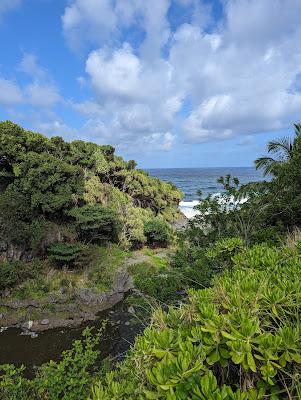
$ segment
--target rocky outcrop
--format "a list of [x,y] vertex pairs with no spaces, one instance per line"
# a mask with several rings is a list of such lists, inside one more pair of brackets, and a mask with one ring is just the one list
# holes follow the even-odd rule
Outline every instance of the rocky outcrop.
[[0,315],[0,326],[17,326],[28,330],[37,331],[41,331],[53,328],[74,326],[79,325],[84,321],[96,319],[97,313],[108,309],[120,302],[128,291],[134,288],[133,281],[126,269],[120,269],[116,275],[111,290],[107,292],[101,293],[91,288],[83,288],[72,291],[72,295],[65,293],[53,293],[46,298],[42,299],[20,300],[12,300],[8,298],[0,298],[0,308],[7,310]]
[[62,233],[62,229],[59,225],[53,224],[49,228],[49,230],[45,232],[44,237],[41,238],[39,243],[34,250],[28,246],[19,246],[6,240],[4,236],[0,233],[0,260],[19,261],[29,262],[35,257],[39,255],[42,256],[46,254],[48,248],[54,243],[62,241],[69,236],[66,231]]
[[14,260],[18,261],[22,260],[26,261],[31,259],[32,258],[30,254],[28,254],[28,252],[21,248],[16,246],[11,243],[10,244],[5,242],[6,241],[0,241],[0,260]]
[[188,219],[182,212],[179,212],[179,214],[175,221],[172,224],[173,228],[177,230],[185,229],[187,226],[189,220]]

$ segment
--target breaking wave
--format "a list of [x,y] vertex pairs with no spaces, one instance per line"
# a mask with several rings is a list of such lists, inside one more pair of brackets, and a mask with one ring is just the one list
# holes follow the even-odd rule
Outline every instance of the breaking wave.
[[[199,204],[199,200],[194,200],[192,201],[181,201],[179,205],[179,208],[182,213],[189,219],[193,218],[195,215],[199,214],[199,211],[198,211],[193,208]],[[233,203],[233,205],[236,204],[242,204],[248,200],[247,198],[244,198],[239,201],[235,201],[234,198],[230,198]],[[220,197],[219,202],[222,205],[225,201],[221,195],[221,193],[216,193],[212,195],[214,196],[212,197]]]
[[198,200],[194,200],[192,201],[181,201],[179,205],[179,207],[182,213],[188,218],[192,218],[199,213],[198,212],[198,211],[193,208],[200,203],[199,202]]

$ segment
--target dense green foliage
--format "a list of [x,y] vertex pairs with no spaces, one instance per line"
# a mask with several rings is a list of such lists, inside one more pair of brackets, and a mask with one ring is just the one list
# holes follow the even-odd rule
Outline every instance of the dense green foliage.
[[[10,260],[20,259],[26,261],[34,257],[44,258],[51,254],[50,260],[57,264],[71,267],[80,264],[80,243],[105,246],[110,243],[117,243],[126,248],[142,247],[145,243],[156,244],[160,241],[163,245],[170,241],[170,224],[177,215],[177,207],[182,195],[180,191],[172,185],[151,177],[146,172],[137,169],[134,160],[126,161],[116,155],[113,146],[103,146],[78,140],[68,143],[59,137],[48,138],[40,134],[25,130],[9,121],[0,123],[0,257]],[[20,276],[15,278],[16,283],[20,281]],[[10,279],[9,286],[14,281]]]
[[157,302],[167,303],[175,301],[179,296],[179,292],[183,287],[183,276],[174,269],[170,269],[167,265],[158,265],[148,262],[134,265],[130,270],[130,271],[134,278],[135,287],[148,299]]
[[75,219],[75,223],[77,230],[78,228],[79,236],[83,241],[102,242],[114,242],[118,241],[118,224],[119,226],[118,218],[115,212],[107,208],[97,204],[93,205],[87,204],[81,207],[72,209],[68,214]]
[[24,263],[20,261],[16,261],[10,262],[6,261],[2,261],[0,264],[0,291],[1,291],[7,288],[10,288],[23,281],[30,278],[34,277],[41,269],[41,264],[37,261],[29,263]]
[[85,248],[82,244],[72,243],[63,243],[59,242],[53,244],[49,247],[48,252],[50,260],[61,267],[67,266],[66,267],[70,266],[72,267],[78,265],[85,265],[84,258],[85,260]]
[[[149,209],[154,216],[161,214],[170,219],[175,215],[177,206],[182,194],[172,185],[151,177],[142,170],[136,170],[134,161],[126,161],[114,154],[114,148],[110,146],[103,146],[78,140],[71,143],[64,142],[62,138],[58,137],[47,138],[39,134],[24,130],[20,127],[10,122],[1,122],[0,127],[0,143],[1,211],[7,195],[14,199],[14,218],[21,222],[31,220],[40,214],[49,219],[70,222],[70,210],[78,207],[97,204],[100,210],[105,214],[105,208],[114,209],[121,207],[121,203],[129,207],[129,214],[132,207],[140,207],[144,209]],[[93,218],[93,208],[84,208],[82,213],[77,213],[73,211],[75,218]],[[119,205],[114,203],[119,196]],[[1,223],[7,228],[5,220]],[[107,219],[103,214],[102,218]]]
[[257,245],[249,249],[242,249],[233,259],[233,270],[225,272],[221,277],[215,280],[212,288],[197,291],[190,290],[189,303],[165,312],[158,310],[153,317],[152,325],[136,341],[135,346],[125,361],[96,385],[93,390],[93,400],[134,399],[247,399],[265,399],[296,398],[300,389],[301,355],[301,323],[299,314],[301,301],[301,283],[300,279],[301,255],[298,250],[286,248],[277,249],[263,245]]
[[286,138],[270,142],[268,148],[269,153],[276,154],[276,159],[267,157],[270,160],[267,165],[259,161],[260,159],[255,162],[258,168],[264,168],[265,173],[270,173],[272,177],[271,181],[265,183],[265,194],[262,198],[262,202],[265,206],[264,219],[266,226],[271,227],[276,227],[286,232],[291,230],[296,226],[300,226],[301,220],[301,211],[300,207],[301,191],[301,179],[300,175],[301,159],[301,125],[295,125],[295,135],[292,139]]
[[[148,261],[128,266],[145,301],[152,298],[162,304],[153,314],[149,325],[131,348],[123,362],[113,365],[110,372],[100,369],[94,373],[87,372],[97,358],[92,346],[97,343],[89,335],[86,347],[78,341],[70,352],[66,352],[61,363],[50,363],[42,367],[35,380],[29,381],[22,376],[22,371],[10,366],[1,367],[4,373],[0,380],[0,395],[6,399],[18,399],[139,400],[145,399],[190,400],[254,400],[301,399],[301,322],[300,317],[301,295],[301,127],[297,124],[295,138],[270,142],[267,150],[277,158],[264,157],[256,161],[256,165],[270,175],[267,181],[241,185],[238,179],[228,176],[219,178],[225,189],[221,197],[211,196],[201,198],[197,209],[199,213],[178,236],[178,245],[171,260],[163,261],[149,249]],[[37,212],[50,222],[46,229],[56,233],[57,217],[64,206],[65,230],[58,235],[67,239],[67,247],[59,241],[48,250],[64,264],[64,257],[75,257],[78,239],[86,242],[111,241],[118,240],[133,246],[146,243],[153,247],[167,245],[173,237],[167,222],[173,213],[171,205],[177,202],[174,190],[167,203],[163,194],[154,206],[153,191],[144,174],[133,184],[128,175],[123,182],[124,170],[118,168],[124,161],[115,157],[111,147],[100,148],[91,159],[87,156],[95,145],[76,142],[76,151],[71,156],[68,144],[56,139],[58,147],[70,165],[81,169],[85,181],[82,194],[75,187],[75,202],[65,207],[66,189],[55,190],[55,177],[53,184],[55,206],[49,207],[38,189],[36,197],[28,199],[24,186],[18,186],[14,168],[9,168],[9,155],[2,158],[2,184],[5,188],[0,206],[8,207],[10,197],[13,201],[12,219],[21,222],[19,232],[32,230],[32,216]],[[145,194],[137,197],[127,189],[129,182],[137,189],[138,182],[143,183]],[[68,176],[68,168],[61,164],[57,169],[58,177],[62,178],[62,170]],[[135,174],[134,163],[129,162],[125,168],[126,173]],[[12,193],[22,193],[22,201],[15,201]],[[8,269],[4,268],[4,279],[11,280]],[[37,149],[43,141],[34,135]],[[29,207],[30,212],[26,216],[22,207]],[[88,168],[93,168],[93,176],[86,172]],[[189,295],[180,303],[185,291]],[[43,226],[38,218],[35,226]],[[111,175],[113,161],[115,176]]]
[[172,231],[168,223],[161,217],[156,217],[146,222],[144,228],[145,235],[147,239],[147,243],[154,246],[164,247],[171,243],[172,239]]

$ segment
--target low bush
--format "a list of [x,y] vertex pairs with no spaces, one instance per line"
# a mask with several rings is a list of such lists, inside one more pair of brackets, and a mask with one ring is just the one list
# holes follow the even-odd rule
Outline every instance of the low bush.
[[160,217],[156,217],[148,221],[144,224],[144,233],[147,239],[147,244],[154,247],[165,247],[169,245],[172,241],[172,230],[169,223],[164,220],[164,219]]
[[225,269],[229,269],[233,266],[232,257],[244,248],[243,241],[239,238],[226,238],[216,242],[208,248],[199,247],[187,242],[183,241],[171,259],[171,265],[174,270],[176,269],[183,277],[182,279],[185,286],[185,288],[200,288],[209,287],[212,279],[216,274],[220,274]]
[[36,260],[30,263],[26,263],[21,261],[4,261],[0,262],[0,292],[7,288],[11,288],[16,285],[21,283],[27,279],[37,276],[40,272],[43,266],[39,260]]
[[174,271],[166,270],[153,275],[147,277],[141,276],[135,277],[134,281],[135,285],[140,291],[149,296],[159,301],[164,302],[174,300],[179,297],[178,293],[182,287],[182,276],[173,272]]
[[254,231],[251,237],[251,241],[253,244],[257,244],[264,243],[270,245],[270,246],[277,245],[281,244],[282,243],[285,236],[285,229],[282,225],[278,225],[276,226],[258,227],[256,231]]
[[[165,265],[161,266],[154,263],[153,258],[150,258],[150,261],[148,261],[132,265],[129,269],[130,272],[134,278],[134,283],[136,288],[151,301],[169,303],[179,298],[179,291],[183,288],[182,275],[179,271],[169,268]],[[155,261],[158,264],[157,258]]]
[[69,243],[60,242],[52,244],[48,250],[49,259],[59,267],[68,267],[83,266],[87,263],[88,259],[88,255],[86,246],[81,243]]
[[206,250],[205,255],[207,259],[211,260],[219,270],[231,269],[233,265],[233,257],[244,249],[244,244],[241,238],[226,238],[216,242]]

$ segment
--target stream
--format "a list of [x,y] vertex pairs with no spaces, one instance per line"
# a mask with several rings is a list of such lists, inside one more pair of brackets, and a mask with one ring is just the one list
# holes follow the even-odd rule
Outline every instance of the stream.
[[108,321],[105,331],[101,338],[99,346],[101,360],[109,356],[122,359],[127,350],[133,342],[137,334],[143,330],[142,325],[138,323],[134,316],[128,312],[128,306],[125,302],[121,302],[114,307],[98,314],[99,319],[91,322],[86,322],[77,327],[60,329],[52,329],[38,334],[34,334],[15,328],[9,328],[0,333],[0,365],[7,363],[26,366],[25,376],[29,378],[33,378],[37,367],[50,360],[59,361],[62,351],[71,348],[73,340],[81,338],[82,331],[88,326],[97,328],[101,326],[103,319]]

